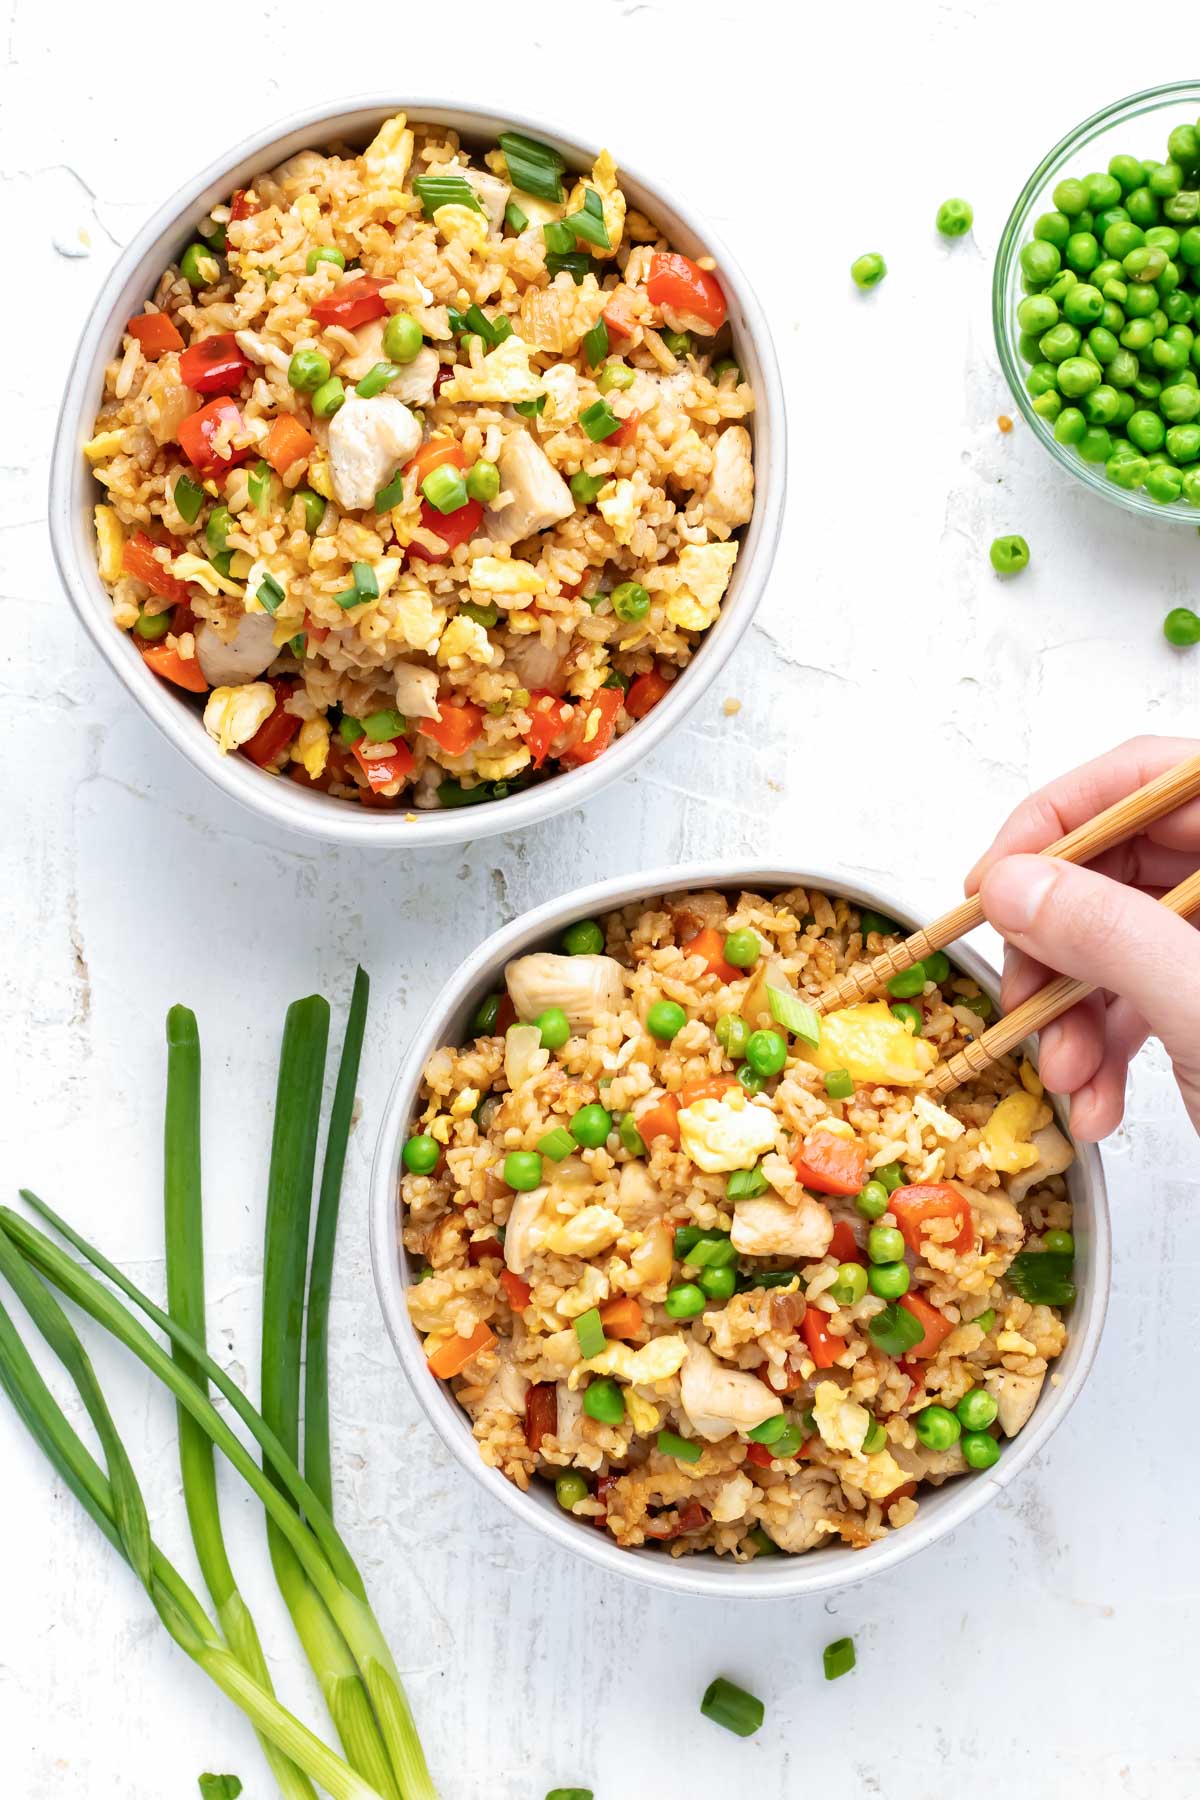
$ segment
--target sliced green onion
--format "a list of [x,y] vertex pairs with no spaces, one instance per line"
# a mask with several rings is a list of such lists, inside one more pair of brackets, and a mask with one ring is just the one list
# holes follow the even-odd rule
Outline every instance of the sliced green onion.
[[965,1323],[976,1324],[986,1334],[990,1332],[995,1322],[995,1311],[992,1307]]
[[513,403],[513,410],[519,415],[526,418],[532,418],[543,413],[546,403],[547,396],[543,394],[531,401]]
[[592,475],[581,470],[572,476],[569,484],[572,495],[579,504],[586,505],[593,504],[599,494],[613,479],[610,474]]
[[870,1319],[867,1329],[873,1343],[891,1357],[898,1358],[913,1348],[925,1336],[925,1329],[912,1313],[898,1303],[894,1302],[885,1306],[883,1310]]
[[872,1455],[878,1453],[887,1444],[887,1431],[880,1421],[872,1418],[870,1422],[861,1447],[864,1455]]
[[686,1260],[690,1251],[694,1248],[704,1234],[703,1228],[696,1226],[684,1226],[676,1228],[674,1236],[674,1255],[677,1260]]
[[406,720],[403,714],[395,709],[389,708],[376,711],[363,717],[361,723],[366,737],[373,743],[392,742],[403,736],[406,730]]
[[268,573],[263,575],[256,592],[256,598],[268,613],[274,616],[285,597],[284,590],[275,577]]
[[339,737],[346,747],[351,748],[365,736],[365,730],[361,720],[351,715],[344,715],[339,722],[338,729]]
[[567,217],[563,222],[576,237],[603,249],[611,249],[611,241],[605,222],[601,197],[595,190],[586,188],[582,210]]
[[728,1266],[734,1262],[738,1254],[728,1234],[715,1233],[704,1233],[687,1253],[686,1260],[692,1266],[698,1268],[715,1268]]
[[515,202],[510,201],[505,208],[504,219],[510,230],[516,235],[520,235],[527,229],[529,222],[527,215]]
[[727,1181],[726,1194],[731,1201],[756,1197],[767,1191],[768,1183],[759,1164],[748,1169],[736,1170],[730,1173]]
[[425,216],[431,218],[440,207],[446,205],[458,205],[482,213],[482,208],[466,178],[462,176],[449,175],[445,176],[415,176],[412,182],[413,191],[421,201]]
[[684,1438],[668,1430],[661,1430],[657,1437],[657,1447],[660,1453],[689,1464],[698,1462],[703,1454],[703,1445]]
[[271,471],[269,464],[261,458],[248,477],[248,489],[251,502],[256,512],[264,516],[269,507],[270,497]]
[[599,1356],[604,1351],[606,1339],[598,1308],[593,1307],[574,1319],[573,1325],[581,1356],[586,1360]]
[[364,603],[364,597],[355,586],[337,593],[332,597],[335,604],[344,610],[351,608]]
[[398,505],[403,497],[403,470],[399,468],[386,485],[377,492],[373,508],[380,515]]
[[234,526],[234,521],[229,508],[223,504],[218,504],[211,512],[205,526],[205,543],[211,558],[215,556],[226,549],[228,533]]
[[825,1088],[829,1098],[841,1100],[853,1097],[855,1090],[854,1080],[844,1068],[825,1074]]
[[309,489],[301,489],[296,491],[295,497],[301,501],[304,517],[306,533],[314,535],[321,523],[326,509],[326,502],[323,497]]
[[506,314],[500,313],[493,319],[489,319],[478,304],[473,304],[463,316],[463,328],[479,335],[487,345],[494,348],[513,334],[512,322]]
[[856,1662],[856,1654],[853,1639],[849,1637],[843,1637],[827,1645],[823,1651],[823,1663],[826,1680],[834,1680],[854,1669]]
[[740,1737],[750,1737],[761,1727],[766,1712],[762,1701],[724,1678],[716,1678],[705,1691],[700,1709],[705,1717]]
[[579,421],[589,439],[594,442],[603,441],[620,429],[623,422],[612,410],[606,400],[600,399],[588,406],[580,415]]
[[560,178],[566,163],[551,147],[522,134],[509,132],[500,134],[499,143],[505,157],[510,183],[520,191],[554,203],[561,203],[564,197]]
[[307,643],[307,636],[306,632],[300,632],[288,640],[288,646],[298,659],[304,659]]
[[607,364],[600,372],[596,383],[598,391],[603,395],[611,391],[626,391],[632,386],[636,378],[636,372],[619,360]]
[[1005,1279],[1021,1298],[1032,1304],[1044,1304],[1057,1307],[1069,1305],[1076,1297],[1076,1285],[1072,1277],[1073,1253],[1031,1250],[1018,1253],[1005,1273]]
[[385,360],[377,362],[371,369],[356,385],[355,392],[359,397],[370,398],[380,393],[404,372],[400,366]]
[[583,346],[588,364],[593,367],[598,364],[609,354],[610,346],[608,329],[604,319],[600,318],[595,325],[584,335]]
[[483,606],[473,603],[461,603],[458,610],[460,614],[486,629],[491,629],[497,624],[499,616],[498,608],[494,605]]
[[742,1277],[743,1286],[748,1289],[764,1287],[784,1286],[797,1279],[799,1272],[794,1269],[782,1270],[751,1272]]
[[437,466],[426,475],[421,485],[421,490],[426,500],[440,513],[447,514],[454,512],[466,504],[468,498],[465,479],[462,471],[446,463]]
[[378,581],[373,566],[364,561],[358,561],[351,566],[356,593],[363,599],[375,599],[379,597]]
[[193,524],[197,518],[206,498],[203,488],[193,481],[184,473],[177,478],[173,491],[173,500],[177,511],[187,524]]
[[573,251],[565,253],[548,252],[545,259],[545,266],[552,278],[564,271],[570,274],[576,286],[581,285],[585,277],[593,268],[592,258],[583,253]]
[[548,252],[561,255],[573,252],[575,245],[575,235],[564,221],[551,221],[542,226],[544,245]]
[[768,985],[767,990],[768,1005],[772,1017],[794,1035],[813,1047],[819,1046],[821,1039],[820,1019],[814,1008],[787,991]]
[[574,1152],[576,1146],[574,1140],[566,1129],[560,1126],[554,1128],[538,1140],[536,1147],[539,1153],[557,1163]]
[[778,1547],[761,1526],[756,1526],[748,1533],[744,1542],[753,1546],[757,1556],[775,1554],[779,1553]]

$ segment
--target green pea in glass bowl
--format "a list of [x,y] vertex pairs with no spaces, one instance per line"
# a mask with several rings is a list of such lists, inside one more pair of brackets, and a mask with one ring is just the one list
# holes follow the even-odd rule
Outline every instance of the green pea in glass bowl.
[[1200,526],[1200,80],[1149,88],[1108,105],[1076,126],[1051,149],[1026,181],[1007,221],[998,249],[993,280],[993,324],[1001,366],[1024,420],[1047,451],[1077,481],[1136,515]]

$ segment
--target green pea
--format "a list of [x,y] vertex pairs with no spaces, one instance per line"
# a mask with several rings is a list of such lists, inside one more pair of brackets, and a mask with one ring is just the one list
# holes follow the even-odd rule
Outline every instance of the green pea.
[[329,263],[343,271],[346,266],[346,259],[343,252],[332,246],[319,246],[309,251],[306,258],[306,274],[313,275],[320,263]]
[[1161,417],[1148,409],[1138,409],[1131,415],[1126,428],[1127,437],[1140,451],[1149,454],[1159,450],[1164,443],[1166,428]]
[[1159,409],[1163,418],[1173,425],[1189,424],[1200,415],[1200,390],[1189,383],[1177,380],[1162,388],[1158,398]]
[[1058,366],[1057,384],[1062,393],[1071,398],[1080,398],[1099,384],[1102,378],[1099,366],[1093,361],[1081,356],[1068,358]]
[[393,314],[388,320],[383,333],[383,351],[388,360],[396,364],[405,365],[413,361],[423,347],[424,338],[422,330],[416,319],[406,312]]
[[1020,572],[1028,565],[1030,558],[1029,546],[1024,538],[1016,534],[993,539],[989,554],[992,567],[998,574],[1010,574]]
[[1069,445],[1077,444],[1085,434],[1087,427],[1087,422],[1082,411],[1073,407],[1064,407],[1054,422],[1054,436],[1058,442]]
[[703,1268],[697,1278],[697,1284],[705,1296],[711,1299],[730,1299],[737,1288],[737,1270],[731,1265]]
[[135,634],[144,641],[153,642],[164,638],[171,630],[171,615],[170,610],[154,614],[142,611],[139,615],[133,627]]
[[746,1060],[757,1073],[765,1078],[778,1074],[784,1068],[787,1058],[787,1047],[785,1039],[777,1032],[767,1029],[753,1032],[747,1040],[745,1051]]
[[651,1035],[660,1041],[669,1042],[682,1030],[687,1021],[687,1016],[683,1007],[674,1001],[665,1000],[653,1003],[648,1010],[646,1018],[646,1026]]
[[1174,647],[1189,647],[1200,642],[1200,615],[1185,606],[1170,610],[1163,621],[1163,635]]
[[623,1421],[625,1414],[625,1404],[620,1388],[615,1380],[609,1377],[603,1377],[590,1382],[584,1392],[583,1409],[587,1416],[599,1422],[615,1426]]
[[744,1061],[737,1072],[737,1079],[746,1092],[752,1096],[759,1094],[765,1085],[766,1078]]
[[330,379],[330,363],[328,358],[318,350],[304,349],[296,352],[290,360],[287,373],[289,385],[300,392],[314,392]]
[[1200,469],[1191,468],[1184,471],[1183,478],[1183,496],[1191,505],[1200,506]]
[[346,397],[343,383],[339,377],[335,376],[322,384],[313,394],[311,404],[314,415],[323,418],[332,416],[344,403]]
[[847,1262],[839,1265],[836,1281],[828,1290],[839,1306],[847,1306],[856,1305],[866,1295],[868,1287],[867,1271],[857,1262]]
[[632,1112],[626,1112],[621,1116],[618,1129],[619,1140],[623,1148],[633,1157],[643,1157],[646,1153],[646,1146],[637,1129],[636,1121]]
[[1058,323],[1060,312],[1058,305],[1043,293],[1024,297],[1017,307],[1017,318],[1022,331],[1039,338]]
[[948,237],[955,238],[963,235],[969,231],[973,222],[973,209],[968,202],[960,198],[953,198],[943,202],[939,207],[936,216],[936,227],[939,233]]
[[1092,463],[1106,463],[1112,453],[1112,438],[1105,428],[1099,425],[1089,426],[1077,448],[1082,460]]
[[1130,281],[1144,285],[1154,283],[1163,273],[1169,260],[1165,251],[1159,247],[1144,244],[1131,250],[1122,260],[1122,265]]
[[534,1022],[540,1031],[542,1047],[552,1051],[562,1048],[569,1040],[571,1032],[568,1016],[562,1008],[555,1006],[544,1010]]
[[1116,179],[1123,193],[1127,193],[1141,185],[1143,178],[1142,166],[1139,160],[1127,154],[1116,154],[1109,160],[1108,173]]
[[1200,455],[1200,425],[1192,424],[1174,425],[1166,432],[1165,445],[1167,453],[1176,464],[1194,462]]
[[910,1273],[905,1263],[901,1262],[872,1264],[867,1273],[870,1290],[876,1297],[890,1301],[898,1299],[908,1290],[910,1283]]
[[1183,262],[1193,267],[1200,264],[1200,226],[1192,226],[1181,235],[1179,254]]
[[599,954],[603,952],[605,943],[604,933],[596,921],[589,919],[574,922],[565,932],[562,941],[563,949],[567,955]]
[[904,1235],[896,1228],[875,1225],[868,1233],[867,1250],[872,1263],[890,1263],[902,1259],[905,1253]]
[[1144,185],[1126,194],[1125,205],[1132,221],[1143,228],[1148,228],[1157,222],[1160,216],[1160,208],[1159,201],[1148,186]]
[[961,1450],[965,1461],[970,1468],[983,1470],[992,1467],[999,1459],[1001,1453],[999,1443],[986,1432],[968,1432],[961,1438]]
[[1150,467],[1148,460],[1136,454],[1126,455],[1115,455],[1109,459],[1105,470],[1107,478],[1123,489],[1130,491],[1135,490],[1143,484]]
[[1063,269],[1049,284],[1045,289],[1046,295],[1060,305],[1067,294],[1078,281],[1078,277],[1071,269]]
[[982,993],[967,997],[962,1002],[967,1008],[978,1015],[981,1019],[986,1020],[990,1017],[994,1009],[992,1001],[988,995]]
[[441,1145],[430,1135],[423,1134],[410,1137],[405,1143],[402,1154],[403,1165],[413,1174],[424,1175],[431,1173],[437,1164],[441,1155]]
[[912,1422],[919,1440],[925,1447],[935,1451],[950,1449],[960,1439],[962,1428],[957,1416],[945,1407],[935,1404],[925,1408],[915,1416]]
[[1163,216],[1171,221],[1173,225],[1187,227],[1200,216],[1200,190],[1192,189],[1183,189],[1176,195],[1164,200],[1162,209]]
[[193,290],[198,290],[214,284],[220,277],[220,263],[209,246],[199,242],[194,242],[185,249],[180,262],[180,272]]
[[691,354],[693,347],[693,341],[690,333],[686,331],[676,331],[672,330],[661,333],[663,341],[666,346],[676,358],[681,358]]
[[1101,260],[1101,250],[1099,242],[1090,230],[1073,232],[1067,243],[1063,255],[1064,260],[1071,269],[1080,275],[1088,273],[1094,269]]
[[1087,342],[1089,351],[1103,367],[1112,361],[1121,349],[1121,345],[1112,331],[1101,325],[1097,325],[1089,332]]
[[1060,181],[1055,187],[1052,195],[1054,206],[1060,213],[1072,217],[1083,211],[1088,203],[1086,187],[1083,182],[1073,178],[1067,178]]
[[872,252],[861,255],[851,264],[850,274],[852,280],[857,287],[863,290],[874,288],[886,276],[887,270],[886,263],[881,255]]
[[503,1165],[503,1178],[506,1184],[515,1191],[530,1191],[540,1185],[542,1178],[542,1158],[537,1152],[521,1151],[511,1151],[506,1155]]
[[1051,423],[1056,420],[1063,408],[1063,399],[1056,391],[1048,391],[1039,395],[1032,403],[1034,412]]
[[1034,238],[1049,242],[1061,251],[1065,245],[1070,234],[1070,222],[1066,215],[1059,211],[1050,211],[1039,215],[1031,231]]
[[560,1507],[569,1512],[580,1502],[588,1497],[589,1490],[585,1477],[574,1471],[565,1471],[556,1478],[555,1483],[556,1498]]
[[1087,175],[1084,179],[1084,186],[1088,205],[1097,209],[1113,206],[1119,203],[1123,191],[1120,181],[1110,172],[1095,172]]
[[1039,353],[1046,361],[1055,364],[1060,364],[1069,357],[1077,355],[1081,344],[1081,335],[1077,327],[1063,319],[1039,338]]
[[1160,198],[1173,196],[1179,192],[1183,184],[1183,171],[1180,165],[1172,159],[1158,166],[1149,172],[1147,181],[1152,193]]
[[620,620],[632,623],[642,620],[649,611],[651,602],[649,592],[639,583],[628,581],[620,584],[612,590],[611,599],[613,611]]
[[989,1391],[983,1388],[975,1387],[968,1391],[959,1401],[954,1410],[964,1431],[971,1432],[984,1432],[996,1419],[998,1411],[997,1401]]
[[926,979],[940,986],[945,983],[951,972],[951,965],[947,956],[941,951],[936,951],[922,959],[922,965],[924,969]]
[[1144,491],[1158,504],[1171,504],[1180,498],[1183,490],[1182,475],[1178,469],[1166,465],[1150,469],[1144,485]]
[[1179,250],[1181,239],[1180,234],[1170,225],[1151,227],[1145,234],[1145,244],[1164,250],[1168,259],[1174,258]]
[[1145,242],[1143,229],[1131,220],[1127,219],[1111,223],[1104,232],[1103,245],[1107,255],[1120,261],[1132,250]]
[[667,1293],[664,1303],[664,1308],[670,1318],[683,1319],[697,1316],[705,1309],[706,1297],[702,1289],[695,1283],[684,1283],[671,1288]]
[[752,968],[758,960],[761,953],[761,943],[757,934],[752,929],[744,928],[727,934],[724,941],[723,952],[724,960],[735,968],[744,969]]
[[[1019,260],[1022,271],[1031,286],[1042,287],[1048,284],[1059,271],[1063,259],[1057,246],[1043,239],[1035,239],[1024,245],[1019,254]],[[1071,240],[1069,238],[1067,248],[1068,254]]]
[[626,391],[631,387],[636,379],[636,371],[618,360],[606,364],[597,377],[596,386],[601,395],[613,391]]
[[591,1103],[579,1109],[570,1120],[568,1129],[578,1144],[586,1148],[598,1148],[606,1142],[612,1127],[612,1116],[600,1103]]
[[1047,391],[1055,390],[1058,385],[1058,373],[1055,365],[1047,361],[1034,363],[1027,376],[1025,384],[1028,392],[1035,398]]
[[749,1035],[749,1029],[745,1021],[737,1014],[723,1014],[716,1021],[715,1032],[717,1039],[732,1061],[740,1060],[745,1054],[745,1050]]
[[887,982],[887,991],[897,998],[909,998],[922,994],[926,978],[924,963],[918,961],[910,968],[899,972]]
[[1085,398],[1083,409],[1090,425],[1109,425],[1115,421],[1120,409],[1120,397],[1115,388],[1104,383]]
[[888,1190],[880,1180],[874,1179],[868,1181],[856,1197],[854,1202],[856,1210],[860,1216],[868,1220],[875,1220],[888,1210]]
[[1164,302],[1163,308],[1172,324],[1192,324],[1195,316],[1195,306],[1193,298],[1184,292],[1178,291],[1168,295]]
[[[1131,388],[1137,380],[1139,369],[1137,358],[1127,350],[1121,347],[1108,363],[1105,371],[1109,384],[1122,390]],[[1122,417],[1127,418],[1133,409],[1133,399],[1127,394],[1123,394],[1123,400],[1129,400],[1128,412],[1122,407]]]
[[1150,347],[1155,365],[1169,375],[1187,368],[1188,354],[1187,347],[1162,337],[1155,339]]
[[1104,303],[1103,296],[1098,287],[1090,283],[1078,282],[1064,297],[1062,308],[1064,319],[1077,326],[1092,325],[1100,318]]
[[486,505],[495,500],[500,491],[500,477],[497,465],[489,461],[480,459],[468,471],[466,477],[466,487],[469,498]]
[[828,1097],[832,1099],[841,1100],[853,1098],[855,1091],[855,1081],[844,1068],[826,1073],[824,1077],[824,1083]]
[[874,1180],[881,1184],[889,1195],[901,1187],[905,1185],[905,1177],[901,1165],[897,1160],[878,1167],[874,1172]]
[[890,1008],[892,1014],[903,1024],[910,1029],[911,1035],[918,1037],[922,1036],[924,1023],[923,1014],[919,1008],[907,1002],[894,1002]]

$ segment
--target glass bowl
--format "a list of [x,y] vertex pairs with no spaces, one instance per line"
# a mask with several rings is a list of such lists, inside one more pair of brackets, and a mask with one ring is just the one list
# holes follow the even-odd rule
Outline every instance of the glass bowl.
[[1183,500],[1158,504],[1142,491],[1121,489],[1108,479],[1103,465],[1085,463],[1075,449],[1056,440],[1051,424],[1036,413],[1024,381],[1029,370],[1018,350],[1019,327],[1015,312],[1024,294],[1019,254],[1039,213],[1052,209],[1051,191],[1062,178],[1106,169],[1111,156],[1118,153],[1166,159],[1166,136],[1176,124],[1195,123],[1200,113],[1200,81],[1186,80],[1140,91],[1103,108],[1072,129],[1048,153],[1025,182],[1008,219],[997,252],[993,280],[993,326],[1003,372],[1026,424],[1055,461],[1079,482],[1126,511],[1147,518],[1200,526],[1200,507]]

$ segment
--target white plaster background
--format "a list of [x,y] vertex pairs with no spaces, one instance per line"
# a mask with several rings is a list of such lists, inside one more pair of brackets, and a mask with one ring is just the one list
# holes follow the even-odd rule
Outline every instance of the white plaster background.
[[[359,1128],[351,1149],[334,1307],[334,1412],[341,1516],[398,1655],[445,1800],[539,1800],[552,1785],[584,1783],[602,1800],[669,1800],[702,1790],[946,1800],[963,1792],[1109,1800],[1195,1794],[1200,1778],[1194,1699],[1198,1445],[1193,1380],[1200,1231],[1196,1146],[1158,1052],[1138,1062],[1127,1127],[1105,1149],[1116,1219],[1116,1279],[1109,1328],[1087,1393],[1034,1472],[935,1553],[825,1603],[720,1607],[607,1583],[495,1512],[442,1453],[396,1369],[369,1284],[363,1197],[375,1123],[407,1030],[464,947],[524,906],[598,874],[716,854],[836,864],[902,884],[939,908],[995,825],[1030,785],[1138,730],[1195,731],[1198,660],[1168,649],[1158,630],[1167,607],[1196,598],[1197,534],[1136,524],[1058,476],[1021,428],[1002,438],[994,421],[1009,406],[990,339],[989,262],[1014,193],[1043,150],[1079,117],[1121,92],[1177,76],[1178,25],[1146,31],[1110,0],[1083,10],[1016,0],[815,8],[711,0],[428,5],[60,6],[5,0],[0,40],[4,351],[0,509],[4,857],[0,866],[4,1198],[35,1184],[155,1290],[161,1283],[158,1171],[164,1011],[177,998],[197,1008],[204,1040],[210,1319],[220,1353],[255,1380],[263,1193],[278,1026],[288,999],[316,987],[343,1001],[358,957],[375,981]],[[44,527],[46,462],[58,397],[77,332],[115,249],[191,171],[263,119],[386,83],[545,113],[669,176],[706,210],[758,284],[775,329],[791,411],[791,482],[785,535],[761,617],[703,707],[634,780],[536,831],[422,857],[340,853],[259,829],[165,747],[83,641],[52,574]],[[138,1590],[6,1416],[0,1413],[0,1791],[16,1800],[186,1800],[202,1768],[238,1770],[254,1800],[270,1790],[251,1732],[165,1639]],[[189,1568],[169,1405],[101,1343],[96,1351],[163,1539]],[[320,1718],[286,1615],[264,1579],[261,1513],[228,1485],[227,1525],[283,1694]],[[722,1670],[765,1697],[768,1722],[753,1742],[734,1741],[699,1718],[700,1690]],[[947,248],[931,228],[937,202],[954,192],[974,201],[976,235]],[[1034,562],[1018,581],[994,579],[986,546],[1009,529],[1028,536]],[[845,279],[853,255],[877,246],[892,272],[866,303]],[[845,1631],[858,1642],[858,1674],[827,1687],[819,1649]]]

